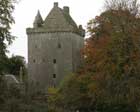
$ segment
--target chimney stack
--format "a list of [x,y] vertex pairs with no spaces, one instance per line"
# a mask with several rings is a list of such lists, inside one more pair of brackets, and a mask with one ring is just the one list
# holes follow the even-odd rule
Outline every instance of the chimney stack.
[[63,10],[64,12],[68,14],[69,14],[69,7],[65,6],[64,5]]
[[54,2],[54,7],[58,7],[58,2]]

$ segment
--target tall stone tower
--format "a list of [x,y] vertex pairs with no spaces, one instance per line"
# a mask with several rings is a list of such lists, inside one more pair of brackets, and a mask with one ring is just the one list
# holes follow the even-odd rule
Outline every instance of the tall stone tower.
[[81,64],[81,60],[80,51],[84,44],[84,40],[85,32],[80,24],[79,28],[71,17],[69,11],[69,7],[66,7],[66,6],[62,9],[58,7],[58,3],[54,3],[54,6],[44,21],[43,20],[39,11],[35,18],[35,20],[33,24],[33,28],[27,28],[28,42],[28,68],[29,80],[38,83],[41,87],[42,88],[54,87],[58,85],[63,79],[66,75],[68,75],[73,72],[76,71]]

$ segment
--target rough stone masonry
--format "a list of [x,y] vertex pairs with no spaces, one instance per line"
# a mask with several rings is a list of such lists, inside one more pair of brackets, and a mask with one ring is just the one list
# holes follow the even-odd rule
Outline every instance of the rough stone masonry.
[[85,31],[80,24],[79,27],[78,27],[70,15],[69,7],[64,6],[63,9],[62,9],[58,7],[58,3],[55,2],[53,7],[49,14],[48,15],[45,20],[43,20],[39,11],[38,12],[35,18],[35,20],[33,24],[33,28],[27,28],[28,42],[28,67],[29,81],[33,82],[38,84],[41,88],[46,89],[49,87],[57,87],[66,75],[68,75],[73,72],[74,72],[80,67],[81,63],[81,57],[80,52],[84,45],[84,41]]

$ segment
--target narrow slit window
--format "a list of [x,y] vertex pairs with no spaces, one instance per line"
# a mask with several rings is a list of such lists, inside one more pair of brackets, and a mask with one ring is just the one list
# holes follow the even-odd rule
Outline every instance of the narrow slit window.
[[45,62],[45,59],[42,59],[42,62]]
[[58,48],[61,48],[61,44],[59,42],[58,44]]
[[56,88],[56,85],[54,83],[53,87]]
[[56,64],[56,59],[55,60],[54,58],[53,63]]
[[36,61],[34,58],[33,60],[34,64]]
[[35,45],[35,48],[37,48],[37,45]]
[[53,74],[53,78],[56,78],[56,74]]

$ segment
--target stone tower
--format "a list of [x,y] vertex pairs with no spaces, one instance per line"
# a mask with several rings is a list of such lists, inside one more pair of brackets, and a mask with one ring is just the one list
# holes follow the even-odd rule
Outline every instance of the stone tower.
[[54,3],[54,6],[44,21],[43,20],[39,11],[38,12],[35,18],[35,20],[33,24],[33,28],[27,28],[28,42],[28,68],[29,80],[38,83],[41,87],[42,88],[54,87],[60,84],[64,77],[69,74],[77,70],[78,68],[81,64],[81,60],[80,51],[84,44],[84,40],[85,32],[80,24],[79,28],[71,17],[69,11],[69,7],[66,7],[66,6],[62,9],[58,7],[58,3]]

